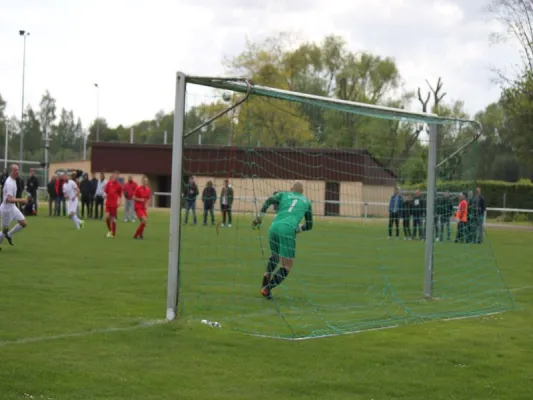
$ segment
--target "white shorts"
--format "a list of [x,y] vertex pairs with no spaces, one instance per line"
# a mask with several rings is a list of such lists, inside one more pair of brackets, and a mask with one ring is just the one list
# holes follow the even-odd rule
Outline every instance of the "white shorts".
[[75,199],[67,201],[67,213],[68,215],[73,214],[77,214],[78,208],[78,198],[75,198]]
[[25,218],[23,214],[18,207],[14,207],[13,208],[5,210],[1,208],[0,209],[0,213],[2,220],[2,226],[5,227],[9,227],[12,221],[16,221],[17,222],[25,220]]

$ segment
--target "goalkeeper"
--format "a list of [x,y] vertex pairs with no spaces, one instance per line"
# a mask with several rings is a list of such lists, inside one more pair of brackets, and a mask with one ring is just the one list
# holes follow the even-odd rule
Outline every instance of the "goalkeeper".
[[[262,282],[261,293],[266,299],[272,299],[271,290],[283,282],[292,268],[295,256],[296,234],[305,231],[311,230],[313,226],[312,207],[311,203],[303,194],[303,187],[302,183],[297,181],[293,185],[290,192],[280,192],[267,199],[261,209],[261,214],[252,222],[252,228],[258,228],[261,224],[263,216],[271,205],[277,206],[277,213],[269,231],[269,242],[271,253]],[[305,218],[305,223],[300,225],[301,218]],[[281,266],[276,271],[276,268],[281,261]]]

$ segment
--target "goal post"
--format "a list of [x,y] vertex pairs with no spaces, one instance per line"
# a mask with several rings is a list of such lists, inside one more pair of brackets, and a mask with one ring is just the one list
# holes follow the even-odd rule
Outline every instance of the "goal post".
[[[427,163],[425,173],[426,200],[424,213],[425,227],[424,254],[421,261],[424,265],[419,265],[420,276],[419,285],[419,298],[428,300],[434,298],[434,266],[436,218],[435,209],[436,203],[438,168],[446,163],[448,159],[455,157],[474,143],[480,137],[482,126],[476,121],[442,117],[434,114],[409,111],[404,109],[367,104],[278,89],[256,85],[243,78],[226,78],[189,76],[179,71],[176,77],[176,88],[172,156],[172,180],[168,271],[166,320],[174,320],[178,315],[178,302],[181,302],[180,289],[183,263],[182,250],[184,239],[182,235],[182,195],[183,175],[194,174],[199,168],[199,163],[205,163],[210,170],[206,172],[196,172],[208,176],[215,176],[210,163],[216,163],[210,158],[217,158],[219,154],[224,154],[224,168],[229,178],[233,178],[236,171],[235,161],[246,164],[248,169],[246,173],[239,177],[243,182],[250,181],[250,183],[241,183],[242,187],[238,189],[252,193],[252,205],[242,205],[242,210],[234,210],[240,214],[233,217],[243,222],[235,229],[237,235],[235,245],[244,246],[244,239],[261,247],[263,263],[269,256],[267,233],[261,233],[257,238],[249,237],[249,223],[243,215],[255,215],[262,201],[257,199],[262,198],[273,188],[270,183],[264,183],[265,187],[257,188],[258,183],[254,183],[262,166],[257,164],[262,157],[252,153],[262,152],[279,156],[287,148],[271,149],[262,148],[258,139],[256,148],[250,137],[247,146],[235,150],[232,141],[234,130],[241,129],[241,125],[257,124],[259,119],[254,119],[254,114],[258,110],[247,104],[254,99],[265,99],[265,101],[283,102],[287,107],[273,107],[274,113],[278,112],[290,114],[293,110],[287,104],[295,104],[303,108],[308,107],[319,110],[322,117],[329,111],[341,113],[344,118],[341,122],[332,123],[333,129],[340,129],[338,124],[345,120],[350,124],[349,115],[362,116],[401,123],[424,124],[427,137]],[[186,138],[219,123],[222,118],[228,118],[229,143],[208,147],[210,152],[205,159],[184,171],[184,157],[185,149],[184,142]],[[312,328],[314,333],[298,333],[290,326],[291,337],[316,336],[318,331],[329,334],[346,333],[355,330],[388,326],[399,317],[391,317],[388,322],[380,322],[362,312],[360,318],[365,318],[362,324],[352,324],[345,321],[345,316],[334,315],[339,320],[334,322],[323,316],[321,305],[315,302],[311,295],[305,293],[310,312],[324,324],[324,330]],[[217,91],[228,91],[234,94],[230,103],[216,103],[210,110],[211,114],[192,126],[185,127],[187,110],[192,106],[186,98],[189,84]],[[472,125],[471,135],[466,142],[439,158],[439,127],[456,123]],[[220,250],[216,250],[223,259],[224,265],[240,264],[241,261],[233,259],[225,261],[227,257],[238,257],[248,252],[243,246],[231,253],[228,248],[228,238],[224,238],[225,242],[214,246],[220,246]],[[398,294],[389,292],[391,283],[385,283],[381,294],[401,306],[409,319],[416,314]],[[288,180],[305,179],[303,171],[294,170],[292,171],[280,170],[278,178]],[[284,127],[298,129],[309,121],[300,122],[303,118],[288,116]],[[454,314],[451,309],[435,310],[430,311],[439,316],[473,315],[477,312],[464,311]],[[286,320],[281,309],[281,305],[274,300],[273,307],[285,325],[290,325]],[[499,309],[507,307],[499,303],[495,305],[487,305],[480,313],[492,308]],[[224,273],[224,268],[215,269],[209,264],[209,269],[215,275]],[[366,153],[362,157],[371,158],[374,163],[372,168],[377,168],[379,162]],[[202,257],[207,249],[200,248],[192,252]],[[238,312],[245,312],[253,318],[257,318],[257,314],[251,313],[244,307]],[[236,272],[241,277],[251,272],[247,269]],[[375,282],[369,283],[368,290],[376,291]],[[310,326],[307,322],[302,322],[302,332]],[[235,285],[235,276],[224,284]],[[313,155],[306,155],[300,150],[302,160],[304,156],[312,159]],[[303,160],[301,168],[315,168],[311,165],[304,165]],[[303,287],[309,288],[310,283],[301,281]],[[234,124],[235,112],[241,118]],[[235,195],[245,199],[248,195],[241,193]],[[334,305],[327,303],[323,309],[330,309]],[[262,334],[261,329],[250,329],[258,334]],[[299,168],[297,162],[287,168]],[[212,306],[205,306],[206,314],[211,310]],[[250,130],[259,130],[260,126],[254,125]],[[209,258],[209,263],[218,263],[215,259]],[[351,300],[343,297],[343,302],[348,301],[348,308]],[[426,318],[421,309],[419,318]],[[309,154],[314,154],[320,150],[315,148]],[[326,192],[325,203],[336,201],[328,200]],[[346,150],[346,154],[353,154],[353,150]],[[239,292],[236,296],[240,298],[245,295]],[[316,296],[322,296],[318,288]],[[280,127],[273,124],[274,131]],[[304,300],[295,295],[299,302]],[[464,301],[460,299],[459,303],[464,306]],[[500,272],[496,272],[491,277],[497,276]],[[215,172],[221,177],[220,171]],[[192,246],[188,241],[186,246]],[[491,281],[491,285],[497,284]],[[293,313],[298,311],[287,311]]]

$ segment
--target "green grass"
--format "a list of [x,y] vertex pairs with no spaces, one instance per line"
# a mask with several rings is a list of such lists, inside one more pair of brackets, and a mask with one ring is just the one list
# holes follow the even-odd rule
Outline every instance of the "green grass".
[[[118,238],[106,241],[103,222],[88,221],[85,229],[77,233],[68,219],[30,218],[30,227],[15,237],[16,246],[2,245],[0,275],[0,399],[48,398],[53,399],[434,399],[533,399],[533,376],[531,369],[533,354],[533,251],[530,232],[496,229],[488,231],[489,243],[479,246],[437,243],[435,258],[435,291],[440,300],[425,302],[420,298],[423,280],[423,243],[387,241],[381,225],[344,222],[317,221],[316,230],[298,237],[298,257],[293,271],[276,293],[276,303],[264,301],[257,293],[263,267],[261,245],[266,246],[247,226],[250,221],[236,219],[233,229],[222,230],[218,237],[211,227],[183,226],[182,318],[176,323],[141,326],[145,322],[164,318],[168,245],[168,216],[153,214],[143,242],[132,242],[133,224],[119,223]],[[278,335],[331,333],[332,326],[346,331],[393,325],[398,321],[420,322],[426,318],[464,316],[506,308],[510,304],[493,260],[492,251],[516,302],[516,310],[475,318],[410,324],[402,327],[306,341],[288,341],[244,335],[242,331]],[[200,324],[202,318],[223,322],[222,330]],[[291,330],[280,320],[274,303],[290,324]]]

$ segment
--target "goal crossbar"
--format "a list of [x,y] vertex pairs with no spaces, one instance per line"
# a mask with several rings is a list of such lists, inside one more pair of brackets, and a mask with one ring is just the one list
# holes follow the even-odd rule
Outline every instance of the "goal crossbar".
[[195,85],[211,87],[216,89],[227,90],[243,93],[249,92],[251,86],[251,94],[261,95],[259,96],[304,103],[312,102],[317,103],[322,107],[353,113],[392,120],[401,120],[419,122],[424,122],[430,124],[448,124],[452,122],[458,122],[472,124],[477,127],[479,132],[481,132],[481,124],[475,120],[444,117],[431,113],[416,112],[403,109],[363,103],[327,97],[305,93],[293,92],[286,90],[256,85],[244,78],[217,77],[197,76],[186,76],[186,82]]

